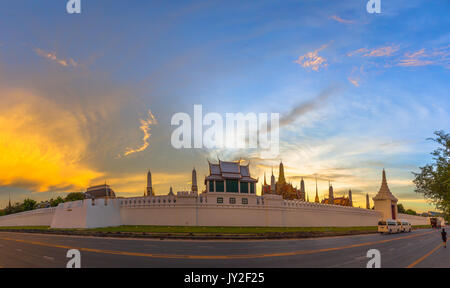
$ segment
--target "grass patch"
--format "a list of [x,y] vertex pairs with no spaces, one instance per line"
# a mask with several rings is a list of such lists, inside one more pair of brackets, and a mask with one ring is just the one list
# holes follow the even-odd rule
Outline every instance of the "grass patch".
[[48,230],[51,228],[48,226],[13,226],[9,227],[7,226],[3,227],[4,226],[0,227],[0,230]]
[[432,226],[430,225],[413,225],[412,227],[416,229],[421,229],[432,228]]
[[147,233],[172,233],[176,234],[178,233],[187,234],[191,233],[200,234],[255,234],[301,232],[334,232],[357,231],[377,231],[377,226],[359,227],[227,227],[191,226],[119,226],[117,227],[108,227],[102,228],[86,229],[87,231],[110,232]]

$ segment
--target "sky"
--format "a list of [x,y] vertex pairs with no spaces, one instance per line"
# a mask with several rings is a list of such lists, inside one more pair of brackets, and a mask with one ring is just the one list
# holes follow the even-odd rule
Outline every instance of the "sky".
[[[381,14],[368,14],[363,0],[335,1],[139,1],[135,0],[119,1],[82,0],[82,14],[66,14],[66,0],[1,1],[0,22],[0,207],[7,205],[9,197],[15,202],[30,198],[40,201],[78,191],[84,191],[88,186],[108,182],[119,197],[142,196],[145,190],[147,169],[151,169],[156,194],[167,194],[171,185],[177,191],[189,190],[191,170],[196,167],[201,190],[205,189],[203,180],[208,171],[208,161],[243,159],[244,163],[250,162],[251,173],[262,182],[264,171],[269,179],[272,168],[278,177],[278,164],[283,161],[287,178],[296,187],[304,177],[309,198],[314,198],[316,176],[319,181],[319,197],[325,197],[330,180],[337,196],[345,195],[351,188],[356,206],[365,207],[365,195],[375,196],[380,186],[382,168],[386,169],[390,189],[405,207],[422,212],[435,209],[414,191],[413,172],[433,160],[430,154],[437,146],[429,139],[436,130],[450,131],[450,34],[449,1],[443,0],[381,0]],[[171,144],[171,117],[179,111],[193,116],[194,105],[202,105],[204,113],[279,113],[281,119],[289,119],[280,126],[280,154],[272,159],[261,159],[258,149],[175,149]]]

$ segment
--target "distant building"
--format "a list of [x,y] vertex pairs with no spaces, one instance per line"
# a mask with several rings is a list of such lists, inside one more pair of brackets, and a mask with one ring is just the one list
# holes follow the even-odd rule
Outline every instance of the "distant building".
[[44,202],[39,202],[41,203],[37,204],[36,209],[46,208],[50,208],[51,206],[50,202],[46,201]]
[[[352,196],[351,189],[349,192],[349,196],[347,197],[344,196],[340,197],[334,197],[334,195],[333,188],[331,184],[329,184],[329,197],[322,200],[321,203],[324,204],[328,204],[344,206],[353,206],[352,200]],[[332,201],[328,200],[331,199],[332,199]]]
[[256,186],[255,186],[258,181],[257,179],[251,177],[249,169],[249,165],[240,165],[239,161],[232,162],[220,161],[220,159],[218,164],[209,163],[210,174],[205,178],[206,192],[220,192],[243,193],[256,194]]
[[110,187],[110,186],[106,184],[101,184],[103,185],[98,185],[89,187],[85,193],[85,198],[89,199],[108,198],[116,198],[116,196],[114,192]]

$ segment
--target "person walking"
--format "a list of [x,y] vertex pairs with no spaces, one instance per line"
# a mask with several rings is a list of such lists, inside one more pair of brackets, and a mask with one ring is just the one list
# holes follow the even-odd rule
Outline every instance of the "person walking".
[[444,246],[446,249],[447,239],[447,234],[444,228],[443,228],[441,233],[443,242],[444,242]]

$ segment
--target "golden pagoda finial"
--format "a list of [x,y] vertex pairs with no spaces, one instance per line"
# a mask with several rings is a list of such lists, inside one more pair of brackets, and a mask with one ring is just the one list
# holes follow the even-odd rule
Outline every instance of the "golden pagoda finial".
[[317,181],[317,177],[315,178],[316,184],[316,191],[315,202],[318,203],[320,202],[318,194],[318,188]]

